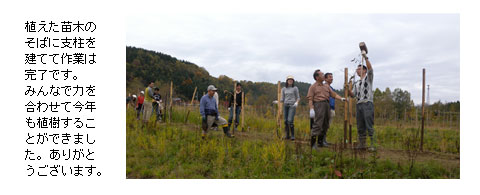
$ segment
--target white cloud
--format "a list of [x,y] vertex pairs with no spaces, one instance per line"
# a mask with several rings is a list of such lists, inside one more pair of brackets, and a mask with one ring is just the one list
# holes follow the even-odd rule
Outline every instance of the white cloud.
[[343,70],[347,65],[352,75],[355,65],[349,61],[359,54],[358,43],[363,40],[368,44],[370,58],[375,71],[374,86],[383,90],[387,87],[393,89],[398,87],[408,90],[417,104],[421,101],[421,72],[424,66],[427,70],[427,83],[431,86],[430,95],[431,103],[438,100],[454,101],[460,99],[459,14],[299,14],[293,15],[289,14],[237,14],[233,15],[138,15],[127,18],[127,45],[158,51],[192,62],[204,67],[214,76],[225,75],[240,80],[265,81],[274,83],[279,80],[283,81],[286,75],[293,74],[299,81],[310,82],[313,70],[319,68],[327,72],[333,72],[335,76],[334,88],[342,88]]

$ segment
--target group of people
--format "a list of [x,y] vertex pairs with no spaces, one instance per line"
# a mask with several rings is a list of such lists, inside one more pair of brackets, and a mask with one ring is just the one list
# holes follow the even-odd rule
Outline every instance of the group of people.
[[145,91],[141,91],[137,98],[136,94],[127,97],[127,109],[131,105],[135,107],[137,120],[141,120],[140,119],[141,114],[143,123],[147,123],[151,117],[155,112],[156,118],[155,122],[160,122],[162,119],[162,113],[163,107],[161,103],[162,102],[162,98],[160,94],[160,91],[158,87],[154,87],[154,82],[150,82],[148,86],[146,87]]
[[[315,82],[309,87],[307,95],[308,105],[310,109],[311,127],[310,147],[316,149],[330,145],[326,140],[328,130],[335,114],[335,99],[343,101],[348,101],[348,99],[337,94],[331,86],[333,79],[333,73],[324,73],[319,69],[314,71],[313,76]],[[358,142],[357,149],[367,149],[366,141],[367,133],[370,138],[370,149],[375,150],[374,128],[373,130],[374,118],[373,93],[372,89],[373,83],[373,70],[366,53],[362,53],[367,65],[358,65],[356,72],[360,79],[354,83],[353,90],[351,90],[346,86],[349,96],[356,98],[357,102],[356,107],[356,115],[358,138]],[[208,129],[213,125],[217,125],[223,128],[225,135],[229,137],[233,137],[229,132],[233,116],[233,110],[232,106],[236,106],[235,110],[236,114],[235,128],[237,127],[242,103],[242,94],[241,85],[237,84],[237,89],[231,96],[228,108],[230,115],[228,122],[220,116],[218,109],[218,98],[215,98],[217,88],[211,84],[207,89],[208,93],[201,98],[200,103],[200,113],[202,117],[203,128],[202,137],[205,137]],[[296,109],[300,100],[299,90],[295,85],[295,81],[293,76],[287,76],[285,87],[282,88],[280,101],[283,105],[285,131],[285,135],[284,139],[291,140],[295,140],[295,129],[294,120]],[[236,95],[236,102],[233,102],[233,95]]]
[[[342,97],[335,93],[332,87],[330,86],[333,81],[333,76],[330,72],[325,74],[320,70],[315,70],[313,76],[315,83],[311,85],[308,91],[307,97],[310,109],[310,117],[313,119],[311,125],[311,135],[310,144],[312,148],[316,148],[328,146],[326,139],[327,132],[335,114],[335,99],[343,101],[349,101],[344,97]],[[344,86],[348,91],[348,96],[356,98],[357,102],[356,107],[356,115],[358,138],[358,142],[357,149],[366,149],[367,147],[366,141],[367,131],[370,138],[370,150],[375,150],[374,127],[374,116],[373,93],[372,89],[373,83],[373,70],[370,62],[365,53],[361,53],[366,61],[366,65],[359,64],[356,71],[361,80],[356,81],[351,91],[348,86]]]
[[[333,79],[333,73],[324,73],[318,69],[313,74],[314,83],[309,87],[307,95],[311,121],[310,128],[310,146],[316,149],[330,145],[326,139],[328,130],[335,114],[335,99],[343,101],[348,101],[348,99],[337,94],[331,86]],[[362,53],[367,65],[358,65],[356,72],[360,79],[354,83],[352,91],[346,85],[344,89],[349,89],[348,94],[351,97],[355,97],[357,101],[356,108],[356,115],[358,138],[357,149],[367,149],[366,141],[367,133],[370,138],[370,149],[375,149],[374,128],[373,130],[374,118],[373,91],[372,92],[373,76],[373,70],[366,53]],[[229,94],[228,107],[229,114],[228,121],[221,117],[219,112],[218,105],[219,101],[218,97],[217,88],[213,85],[209,85],[207,88],[208,93],[203,96],[200,100],[200,113],[202,117],[202,138],[205,138],[208,130],[211,129],[223,128],[224,134],[228,137],[235,137],[230,133],[231,125],[236,130],[239,124],[240,115],[242,111],[243,97],[242,85],[237,83],[235,91],[231,93],[227,91],[224,91]],[[297,106],[299,105],[300,99],[299,91],[295,84],[295,80],[293,76],[287,76],[285,87],[282,88],[280,101],[283,105],[285,132],[285,140],[295,140],[295,129],[294,120]],[[152,81],[145,90],[145,94],[142,90],[138,97],[136,108],[137,112],[137,119],[139,119],[141,113],[143,113],[143,122],[146,123],[154,112],[157,116],[157,121],[161,120],[161,97],[158,88],[154,88],[154,84]],[[127,98],[127,107],[130,102],[135,102],[136,95]]]
[[[212,128],[212,126],[221,127],[223,128],[223,131],[226,136],[231,138],[235,135],[230,133],[230,131],[232,124],[235,131],[239,124],[239,118],[242,110],[243,96],[242,85],[238,82],[234,92],[230,94],[228,101],[228,106],[229,116],[228,121],[221,117],[218,108],[218,102],[219,102],[217,90],[216,86],[210,85],[206,88],[208,92],[200,99],[200,113],[202,117],[202,138],[205,138],[208,130]],[[235,122],[233,120],[235,112]]]

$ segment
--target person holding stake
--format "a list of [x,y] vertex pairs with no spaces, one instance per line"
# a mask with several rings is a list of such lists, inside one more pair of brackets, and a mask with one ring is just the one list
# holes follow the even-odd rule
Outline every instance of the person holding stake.
[[356,72],[360,79],[354,83],[353,90],[349,90],[349,96],[357,98],[356,111],[356,116],[358,136],[359,146],[358,144],[357,149],[366,149],[366,141],[367,131],[370,138],[371,144],[370,150],[375,150],[374,127],[373,129],[374,121],[374,115],[373,92],[373,79],[374,75],[372,66],[367,55],[368,51],[364,42],[360,42],[360,48],[362,52],[362,55],[366,62],[366,66],[361,64],[357,66]]
[[[230,96],[228,108],[229,112],[228,125],[229,130],[234,116],[233,110],[234,112],[233,106],[235,106],[235,117],[234,132],[236,131],[239,124],[240,116],[242,105],[242,94],[243,96],[242,85],[239,83],[236,84],[235,92]],[[235,94],[235,98],[234,96]]]
[[[331,126],[333,119],[335,116],[335,98],[331,97],[329,98],[330,110],[329,123],[329,127]],[[331,73],[326,73],[325,76],[325,83],[328,84],[331,89],[334,90],[332,86],[331,85],[333,81],[333,74]],[[328,131],[328,128],[325,133],[325,135],[323,141],[324,146],[329,146],[329,144],[326,139]]]
[[[310,112],[310,118],[314,119],[311,130],[311,147],[315,149],[319,147],[324,147],[323,140],[327,130],[329,126],[330,111],[329,98],[333,97],[342,101],[346,101],[346,99],[338,95],[332,90],[328,84],[324,84],[323,81],[325,80],[324,73],[319,69],[314,71],[313,77],[316,82],[310,86],[307,94],[307,98],[309,102]],[[315,143],[318,139],[318,143],[316,146]]]

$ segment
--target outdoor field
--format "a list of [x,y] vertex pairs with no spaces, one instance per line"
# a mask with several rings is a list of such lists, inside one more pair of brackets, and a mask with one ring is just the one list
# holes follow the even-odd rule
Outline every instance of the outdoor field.
[[[420,127],[418,121],[376,121],[375,128],[378,149],[374,152],[353,150],[349,144],[346,148],[342,148],[343,128],[343,115],[337,115],[328,132],[328,140],[333,146],[312,150],[309,145],[310,130],[307,106],[299,106],[295,120],[295,141],[282,140],[283,130],[278,128],[275,113],[275,107],[259,113],[254,106],[245,106],[244,127],[235,132],[235,138],[227,138],[220,129],[216,131],[209,130],[205,140],[201,140],[201,117],[197,106],[172,106],[172,116],[167,112],[165,122],[154,124],[154,116],[146,126],[136,119],[134,108],[127,109],[126,118],[126,178],[319,178],[460,178],[460,133],[458,124],[450,126],[440,122],[433,122],[425,128],[423,151],[419,150],[420,140]],[[221,116],[227,119],[228,115],[226,107],[220,106]],[[355,123],[353,120],[352,139],[357,140]],[[188,120],[184,120],[189,109]]]

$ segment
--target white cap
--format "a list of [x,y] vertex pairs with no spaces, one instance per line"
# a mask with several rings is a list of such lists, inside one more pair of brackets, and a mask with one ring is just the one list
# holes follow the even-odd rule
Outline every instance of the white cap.
[[137,98],[137,96],[136,95],[132,95],[133,98]]
[[215,85],[210,85],[207,87],[207,91],[213,90],[215,91],[218,89],[213,86]]
[[144,94],[144,91],[139,92],[142,94]]

